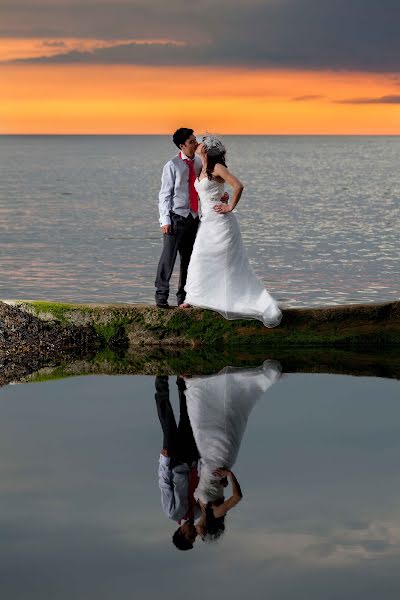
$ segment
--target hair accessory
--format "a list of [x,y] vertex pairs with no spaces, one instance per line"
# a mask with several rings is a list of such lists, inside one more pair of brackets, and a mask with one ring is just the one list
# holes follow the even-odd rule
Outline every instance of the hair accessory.
[[214,135],[206,135],[202,141],[208,155],[213,156],[221,154],[227,151],[222,141],[216,136]]

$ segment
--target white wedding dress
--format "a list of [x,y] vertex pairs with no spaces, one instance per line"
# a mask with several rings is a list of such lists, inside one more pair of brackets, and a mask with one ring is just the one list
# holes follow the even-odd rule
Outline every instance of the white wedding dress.
[[277,361],[266,360],[260,368],[244,369],[226,367],[215,375],[185,379],[186,389],[187,409],[194,437],[200,456],[201,469],[199,482],[194,494],[195,498],[205,504],[223,497],[224,491],[221,481],[212,474],[215,469],[224,467],[230,469],[235,464],[250,413],[256,403],[267,389],[279,379],[281,368]]
[[186,295],[185,302],[191,305],[216,311],[228,319],[256,319],[262,321],[267,328],[277,326],[281,319],[281,312],[276,302],[267,291],[250,266],[243,244],[237,217],[232,212],[221,214],[214,211],[214,206],[222,203],[220,199],[224,192],[224,183],[206,177],[200,180],[196,179],[195,186],[199,195],[200,223],[189,265],[185,289]]

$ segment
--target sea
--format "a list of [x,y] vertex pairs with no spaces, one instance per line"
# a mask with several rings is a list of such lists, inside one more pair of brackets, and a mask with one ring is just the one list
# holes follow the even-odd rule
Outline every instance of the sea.
[[[154,303],[154,279],[162,244],[158,218],[158,196],[162,166],[177,152],[169,136],[0,136],[0,299],[39,299],[72,302],[109,302]],[[228,166],[244,183],[244,192],[236,211],[251,264],[270,292],[284,306],[312,306],[380,302],[398,299],[400,275],[400,137],[312,136],[225,136]],[[171,281],[171,294],[176,293],[177,273]]]

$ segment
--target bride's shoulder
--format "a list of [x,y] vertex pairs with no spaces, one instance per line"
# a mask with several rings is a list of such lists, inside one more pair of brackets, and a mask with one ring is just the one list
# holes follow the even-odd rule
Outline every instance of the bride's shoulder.
[[225,166],[219,163],[215,165],[213,173],[215,176],[220,178],[220,180],[226,182],[235,187],[235,186],[240,187],[243,191],[243,185],[239,179]]
[[217,163],[214,168],[212,174],[214,178],[218,181],[225,180],[225,175],[229,172],[227,168],[223,165],[219,163]]

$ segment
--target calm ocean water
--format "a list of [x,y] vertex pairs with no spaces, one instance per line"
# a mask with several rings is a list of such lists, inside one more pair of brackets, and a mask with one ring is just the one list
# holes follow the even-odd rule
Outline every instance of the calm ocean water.
[[[69,301],[153,302],[155,273],[162,243],[158,222],[157,201],[162,165],[176,152],[168,136],[1,136],[0,141],[0,298],[55,299]],[[272,294],[287,305],[298,306],[380,301],[398,299],[400,219],[400,137],[251,137],[225,136],[229,165],[245,184],[245,192],[237,210],[245,243],[254,268]]]

